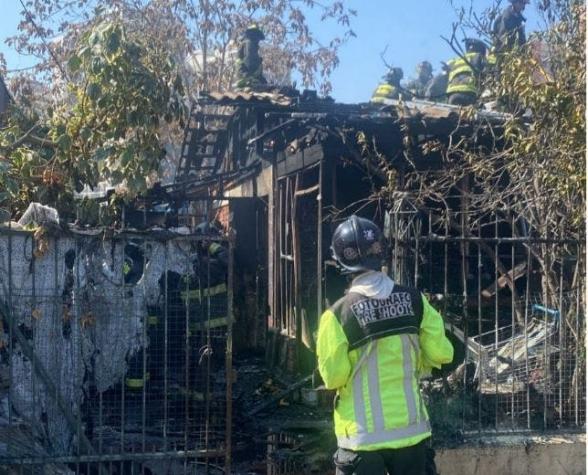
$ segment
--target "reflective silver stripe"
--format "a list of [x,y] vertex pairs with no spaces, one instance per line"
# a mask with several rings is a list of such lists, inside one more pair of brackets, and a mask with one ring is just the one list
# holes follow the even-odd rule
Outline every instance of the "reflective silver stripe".
[[408,334],[409,340],[415,352],[415,356],[417,356],[417,358],[420,351],[420,348],[418,339],[418,335],[414,334]]
[[428,421],[421,421],[419,423],[405,427],[386,430],[377,431],[369,433],[365,432],[361,432],[355,435],[349,437],[341,436],[337,437],[339,448],[356,449],[361,446],[393,441],[394,440],[402,439],[428,433],[431,431],[430,426]]
[[364,353],[360,355],[358,360],[354,369],[354,374],[352,383],[353,385],[353,398],[354,404],[355,420],[358,426],[358,431],[365,430],[367,431],[367,421],[364,397],[363,392],[362,369],[363,364],[365,361],[365,351],[371,351],[371,345],[366,349],[364,349]]
[[408,413],[408,426],[412,426],[416,423],[418,418],[415,395],[413,388],[413,383],[415,371],[415,365],[412,356],[412,345],[408,335],[401,335],[403,356],[403,368],[404,372],[403,379],[403,384]]
[[[420,392],[420,389],[417,384],[417,397],[419,401],[419,420],[423,420],[427,419],[427,414],[424,405],[423,399]],[[418,361],[420,354],[420,345],[418,339],[418,335],[409,335],[410,341],[413,347],[415,353],[416,361]],[[416,365],[415,366],[415,378],[418,383],[418,376],[417,372],[418,372]]]
[[374,431],[383,430],[385,426],[384,419],[379,380],[378,361],[378,344],[379,340],[375,340],[373,348],[368,358],[367,364],[368,366],[368,384],[373,425]]

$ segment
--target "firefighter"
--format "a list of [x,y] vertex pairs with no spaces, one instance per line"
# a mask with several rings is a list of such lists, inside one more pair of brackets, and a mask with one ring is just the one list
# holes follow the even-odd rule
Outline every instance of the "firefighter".
[[228,256],[227,249],[220,243],[212,239],[222,236],[221,227],[215,222],[203,222],[196,227],[195,232],[198,235],[204,236],[204,239],[199,242],[199,254],[201,271],[201,275],[205,275],[209,272],[208,265],[209,263],[211,275],[210,280],[215,282],[220,280],[224,282],[228,263]]
[[524,24],[526,20],[522,13],[530,0],[509,0],[510,5],[503,10],[494,23],[492,32],[494,39],[495,49],[498,53],[510,50],[516,47],[520,47],[524,45],[526,41],[525,29]]
[[449,69],[447,91],[448,100],[449,104],[460,105],[465,106],[474,104],[477,100],[479,94],[478,87],[479,78],[486,64],[486,45],[481,41],[476,39],[466,38],[465,40],[466,52],[464,57],[458,57],[453,59],[448,62]]
[[342,268],[355,276],[346,294],[321,316],[317,339],[318,370],[327,389],[337,389],[334,412],[335,432],[338,444],[334,459],[338,474],[363,474],[376,475],[388,473],[408,475],[424,474],[429,452],[428,448],[431,431],[428,415],[419,391],[418,378],[420,373],[453,361],[453,347],[446,337],[442,318],[418,290],[398,284],[379,270],[385,256],[385,243],[380,230],[373,222],[353,215],[337,227],[333,235],[331,248],[333,256]]
[[429,84],[433,78],[433,68],[430,62],[426,61],[423,61],[417,65],[416,70],[416,78],[413,79],[407,84],[406,89],[415,97],[421,99],[425,97],[425,93]]
[[195,234],[204,237],[199,241],[197,252],[198,256],[195,271],[196,281],[191,285],[192,291],[190,292],[192,303],[196,305],[193,313],[195,320],[194,329],[201,327],[206,320],[206,325],[210,325],[209,318],[216,324],[226,323],[227,291],[228,250],[224,244],[218,240],[222,233],[220,225],[215,222],[204,222],[196,227]]
[[257,24],[252,24],[247,27],[244,33],[238,49],[237,62],[237,80],[235,86],[237,88],[254,88],[257,86],[268,84],[263,74],[263,61],[259,53],[259,42],[265,39],[265,35]]
[[439,102],[447,102],[446,90],[447,92],[448,80],[449,68],[446,63],[442,62],[441,65],[441,71],[433,77],[427,86],[425,93],[425,99],[430,101]]
[[378,85],[371,98],[369,103],[376,104],[384,104],[387,99],[397,99],[401,98],[401,91],[402,89],[400,83],[403,77],[403,69],[395,67],[388,70],[390,71],[383,76],[383,81]]

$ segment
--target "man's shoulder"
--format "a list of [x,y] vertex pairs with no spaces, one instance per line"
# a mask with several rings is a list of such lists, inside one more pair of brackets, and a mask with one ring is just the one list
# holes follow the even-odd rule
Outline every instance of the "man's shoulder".
[[330,306],[327,310],[331,312],[336,316],[338,320],[342,322],[347,321],[352,307],[357,301],[369,299],[369,297],[366,297],[358,293],[347,291],[344,296],[343,296]]
[[327,309],[337,316],[341,314],[340,313],[345,303],[348,296],[348,294],[346,294],[340,298]]
[[417,316],[421,316],[424,310],[423,303],[423,294],[418,288],[406,285],[395,284],[393,292],[409,294],[414,309]]

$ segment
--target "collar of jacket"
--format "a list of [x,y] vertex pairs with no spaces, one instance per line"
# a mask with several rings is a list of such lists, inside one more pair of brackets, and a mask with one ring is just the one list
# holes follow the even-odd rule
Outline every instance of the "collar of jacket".
[[362,295],[369,298],[380,299],[384,299],[388,297],[394,288],[394,281],[384,273],[376,271],[368,271],[356,277],[352,282],[348,291]]

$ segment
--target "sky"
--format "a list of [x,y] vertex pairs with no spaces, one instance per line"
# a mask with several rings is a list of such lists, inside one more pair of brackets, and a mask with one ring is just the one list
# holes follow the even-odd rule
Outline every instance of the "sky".
[[[368,100],[380,79],[387,69],[380,55],[387,46],[385,57],[387,63],[392,66],[398,66],[403,69],[405,80],[413,76],[416,65],[423,60],[428,60],[433,66],[435,74],[439,69],[441,61],[449,60],[456,55],[441,36],[450,37],[452,32],[452,24],[458,19],[455,11],[450,5],[448,0],[347,0],[346,4],[357,11],[357,17],[353,20],[352,27],[357,36],[343,47],[340,53],[340,65],[332,76],[333,96],[339,102],[359,102]],[[539,16],[533,6],[529,4],[524,14],[527,19],[526,29],[527,33],[539,29]],[[481,12],[493,4],[493,0],[474,0],[476,11]]]
[[[452,24],[456,19],[456,13],[447,0],[344,0],[347,7],[357,10],[357,17],[352,19],[352,28],[357,36],[344,45],[340,52],[340,64],[331,77],[333,88],[332,95],[338,102],[366,102],[386,69],[380,54],[387,48],[385,56],[387,64],[403,67],[405,80],[413,76],[415,67],[420,61],[429,60],[437,72],[441,61],[445,61],[456,55],[440,36],[450,37],[452,30]],[[0,0],[0,51],[6,56],[8,71],[31,66],[34,62],[31,58],[20,56],[4,43],[4,39],[17,31],[21,8],[18,0]],[[529,4],[525,12],[527,33],[538,29],[540,24],[539,16],[534,6]],[[311,25],[319,38],[327,39],[336,34],[336,26],[313,21]],[[473,0],[476,11],[481,12],[492,4],[494,0]]]

